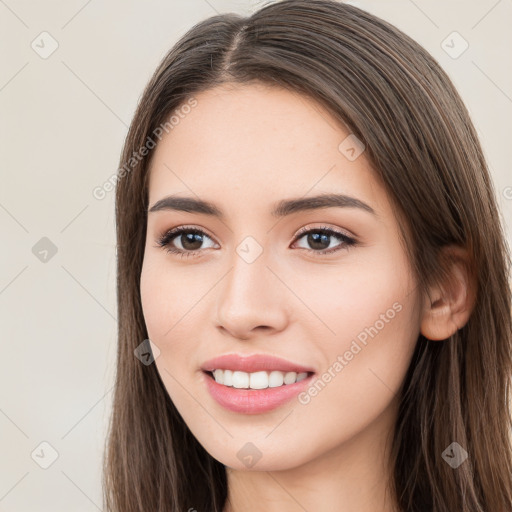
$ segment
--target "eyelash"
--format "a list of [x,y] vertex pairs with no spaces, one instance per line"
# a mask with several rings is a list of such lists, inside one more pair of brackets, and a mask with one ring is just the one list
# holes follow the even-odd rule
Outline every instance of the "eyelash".
[[[334,248],[321,250],[303,249],[316,255],[320,255],[331,254],[343,249],[347,250],[351,247],[357,244],[357,240],[329,227],[322,227],[320,228],[303,228],[298,232],[293,241],[294,244],[305,235],[313,232],[316,233],[326,234],[340,239],[343,243]],[[158,245],[171,254],[175,254],[181,257],[193,257],[198,255],[201,251],[201,249],[194,251],[186,251],[170,246],[171,242],[180,235],[184,233],[190,233],[204,235],[211,239],[203,230],[191,227],[183,226],[181,227],[172,229],[164,233],[157,241]]]

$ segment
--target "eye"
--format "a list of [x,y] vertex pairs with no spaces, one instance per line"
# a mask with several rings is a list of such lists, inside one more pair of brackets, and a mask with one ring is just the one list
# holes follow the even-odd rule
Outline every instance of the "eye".
[[[179,255],[181,257],[191,257],[196,256],[200,253],[202,249],[215,247],[215,243],[203,230],[185,226],[166,231],[157,241],[158,245],[170,253]],[[342,249],[347,249],[352,246],[356,245],[357,241],[353,238],[343,233],[327,227],[309,229],[305,228],[301,229],[293,241],[294,243],[304,238],[306,243],[314,248],[303,247],[299,247],[317,255],[321,255],[335,252]],[[206,247],[201,247],[205,240],[210,240],[211,243]],[[333,238],[337,239],[341,242],[333,246],[331,242]]]
[[[314,248],[310,249],[307,247],[301,247],[315,254],[321,255],[335,252],[342,249],[347,249],[357,243],[355,239],[343,233],[327,227],[309,229],[305,228],[299,231],[294,241],[295,242],[304,238],[307,244]],[[333,246],[331,242],[334,237],[342,242]]]
[[[211,238],[203,231],[199,229],[184,226],[182,227],[173,229],[164,233],[164,235],[158,239],[157,244],[170,253],[177,254],[182,257],[194,256],[198,254],[205,238],[213,242]],[[179,246],[172,245],[176,243]]]

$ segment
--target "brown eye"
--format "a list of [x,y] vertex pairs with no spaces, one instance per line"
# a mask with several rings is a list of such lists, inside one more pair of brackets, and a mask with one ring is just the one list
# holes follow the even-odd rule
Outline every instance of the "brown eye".
[[[319,254],[332,253],[344,248],[347,248],[356,244],[356,240],[338,231],[328,228],[316,228],[314,229],[304,230],[299,233],[294,241],[305,239],[306,247],[299,247]],[[331,245],[332,239],[337,239],[342,242],[335,245]]]
[[188,256],[197,254],[202,249],[212,247],[214,244],[212,240],[212,245],[205,247],[201,245],[205,243],[205,239],[211,240],[211,238],[203,231],[196,228],[183,228],[174,229],[167,232],[158,240],[158,244],[169,252],[179,254],[182,256]]
[[192,233],[182,233],[176,236],[172,240],[178,241],[181,246],[181,249],[192,250],[190,251],[198,250],[203,242],[201,234],[197,233]]

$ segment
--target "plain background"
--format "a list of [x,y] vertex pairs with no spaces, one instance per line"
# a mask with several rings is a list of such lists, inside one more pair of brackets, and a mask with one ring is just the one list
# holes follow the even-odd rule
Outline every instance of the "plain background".
[[[140,95],[153,70],[175,41],[197,22],[214,14],[232,11],[248,15],[264,3],[235,0],[143,1],[99,0],[36,1],[0,0],[0,30],[2,45],[0,73],[0,131],[1,149],[0,222],[2,237],[0,276],[1,347],[0,372],[0,511],[101,511],[101,459],[113,385],[116,344],[115,248],[114,191],[101,200],[93,198],[92,191],[116,172],[123,141]],[[508,0],[450,1],[434,0],[364,0],[353,3],[395,24],[423,45],[449,73],[471,113],[487,156],[510,243],[512,226],[511,126],[512,122],[512,72],[510,62],[512,3]],[[51,49],[52,37],[58,44],[57,50],[45,59],[40,54]]]

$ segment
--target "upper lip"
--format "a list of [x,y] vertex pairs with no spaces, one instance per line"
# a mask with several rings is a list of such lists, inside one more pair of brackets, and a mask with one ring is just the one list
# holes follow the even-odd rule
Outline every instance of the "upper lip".
[[204,362],[201,367],[203,371],[212,371],[216,369],[227,369],[237,371],[243,371],[249,373],[260,371],[271,371],[294,372],[298,373],[309,372],[315,373],[313,369],[278,357],[264,354],[258,354],[247,356],[243,356],[233,353],[219,356]]

